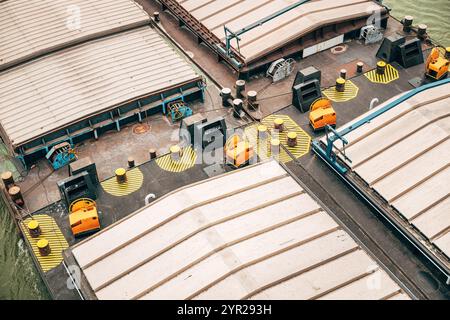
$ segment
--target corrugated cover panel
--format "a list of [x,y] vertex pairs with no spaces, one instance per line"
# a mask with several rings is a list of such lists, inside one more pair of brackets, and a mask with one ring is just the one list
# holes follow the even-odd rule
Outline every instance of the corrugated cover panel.
[[[346,156],[353,161],[347,164],[375,190],[432,244],[446,256],[445,262],[449,265],[450,249],[450,113],[450,83],[446,83],[419,93],[402,103],[348,134],[345,138],[350,142],[346,149]],[[389,103],[388,101],[375,109],[344,126],[346,127]]]
[[51,51],[101,35],[109,34],[138,25],[143,25],[149,22],[149,17],[140,7],[130,0],[12,0],[0,2],[0,28],[1,32],[0,45],[0,70],[28,60]]
[[[245,59],[247,63],[271,52],[318,28],[338,22],[369,16],[373,10],[386,10],[374,2],[367,0],[319,0],[307,2],[296,8],[240,36],[240,52]],[[224,25],[235,32],[251,24],[261,20],[282,9],[294,4],[297,0],[193,0],[176,0],[193,16],[223,41],[225,40]],[[237,49],[234,39],[232,45]]]
[[51,131],[65,126],[79,120],[141,97],[179,86],[188,82],[196,81],[199,77],[189,64],[155,31],[149,27],[141,28],[96,40],[44,57],[0,73],[0,103],[1,109],[0,124],[13,145],[17,146]]
[[410,299],[398,285],[306,191],[275,161],[271,161],[210,179],[178,190],[160,199],[72,248],[72,252],[83,271],[97,298],[102,299]]

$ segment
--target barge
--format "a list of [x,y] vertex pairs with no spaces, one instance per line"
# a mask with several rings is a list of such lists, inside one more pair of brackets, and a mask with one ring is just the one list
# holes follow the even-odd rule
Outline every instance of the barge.
[[[423,74],[430,50],[439,45],[427,36],[423,26],[395,20],[381,1],[294,1],[282,8],[274,1],[208,1],[103,0],[101,5],[109,10],[96,10],[90,1],[80,1],[82,12],[88,12],[80,30],[60,29],[61,37],[51,33],[58,29],[58,14],[65,15],[67,6],[42,1],[42,20],[34,19],[41,36],[6,48],[0,45],[0,52],[16,52],[0,63],[1,99],[1,136],[17,169],[3,176],[2,194],[54,299],[360,299],[448,299],[449,259],[445,240],[448,228],[446,173],[447,169],[445,103],[448,98],[448,80],[432,81]],[[327,141],[339,136],[340,129],[328,129],[327,137],[311,128],[306,111],[310,95],[330,99],[337,114],[337,128],[347,128],[360,120],[365,124],[343,139],[349,143],[347,153],[337,141],[327,152]],[[414,120],[385,120],[395,129],[367,128],[405,107],[400,104],[379,112],[410,91],[438,88],[434,98],[427,94],[415,96],[416,102],[437,117],[431,128],[407,126],[418,121],[429,121],[418,110],[403,113]],[[101,230],[81,238],[74,237],[69,220],[73,201],[85,198],[94,199]],[[223,161],[222,149],[227,139],[238,132],[255,148],[248,167],[237,169]],[[5,30],[25,24],[34,10],[28,2],[9,0],[0,3],[5,11]],[[56,168],[52,150],[66,142],[77,160]],[[428,182],[441,193],[432,192],[437,198],[414,196],[407,202],[407,191]],[[389,197],[377,188],[386,178],[404,174],[395,180],[402,186],[385,185],[398,193]],[[417,149],[404,147],[394,133],[406,139],[424,138]],[[180,124],[171,112],[174,102],[179,110],[192,110],[193,116],[182,114]],[[38,221],[41,233],[34,238],[29,222]],[[403,199],[415,213],[409,216],[397,201]],[[200,133],[200,141],[182,135],[185,131]],[[440,154],[439,161],[422,164],[435,153]],[[207,161],[211,148],[219,143],[218,152]],[[42,27],[43,20],[57,24],[49,30]],[[295,28],[296,21],[308,21],[304,29]],[[336,78],[344,78],[345,90],[340,90]],[[47,254],[37,242],[47,240]],[[366,165],[369,177],[356,170]],[[268,70],[279,70],[278,81]],[[400,164],[416,174],[403,173]],[[431,224],[423,220],[429,213],[433,218]],[[289,59],[291,70],[282,68]],[[423,130],[433,137],[418,134]],[[375,168],[383,171],[374,177]]]

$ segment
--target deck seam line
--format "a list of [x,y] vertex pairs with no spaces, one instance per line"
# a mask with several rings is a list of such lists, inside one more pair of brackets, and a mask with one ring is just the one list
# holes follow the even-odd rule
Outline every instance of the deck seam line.
[[[205,7],[206,6],[207,6],[215,1],[216,0],[210,0],[196,7],[194,7],[188,10],[190,14],[191,13],[197,10]],[[203,20],[197,19],[201,22]],[[179,2],[181,4],[185,2]]]
[[442,230],[432,237],[429,238],[430,242],[434,242],[433,243],[438,240],[450,231],[450,226],[448,226]]
[[[209,29],[212,31],[218,28],[223,27],[227,24],[235,20],[244,16],[252,11],[260,8],[264,6],[273,1],[274,0],[268,0],[264,2],[260,6],[255,9],[251,9],[248,11],[244,11],[240,14],[235,16],[234,17],[227,20],[218,25],[212,26]],[[239,4],[239,2],[235,4],[235,5]],[[230,7],[226,9],[228,9],[232,7],[231,5]],[[213,16],[217,14],[212,15]],[[209,16],[208,18],[210,18]]]
[[180,244],[209,229],[216,226],[224,223],[241,217],[254,212],[274,205],[281,201],[284,201],[304,194],[306,192],[303,190],[272,200],[271,201],[249,209],[241,211],[231,216],[226,217],[205,225],[197,229],[193,232],[172,243],[131,267],[117,275],[117,276],[98,286],[93,291],[98,291],[108,286],[119,279],[141,267],[151,261],[165,253],[174,248]]
[[447,194],[420,211],[414,215],[410,218],[408,220],[410,223],[416,219],[420,216],[424,214],[434,207],[436,206],[450,197],[450,193]]
[[329,294],[345,287],[357,281],[365,278],[372,275],[376,272],[379,271],[383,271],[383,270],[380,266],[376,266],[378,267],[353,277],[341,284],[335,286],[329,289],[310,298],[307,299],[310,300],[316,300],[321,298]]
[[[259,236],[266,233],[280,228],[321,212],[325,212],[320,208],[318,208],[313,210],[295,217],[257,231],[253,233],[226,243],[220,246],[209,252],[165,278],[131,298],[131,300],[135,300],[139,299],[176,277],[180,274],[190,269],[196,265],[217,253],[240,243]],[[287,251],[286,249],[300,245],[303,241],[309,242],[311,238],[307,238],[297,243],[280,250],[282,252]],[[335,226],[330,229],[335,231],[341,227],[339,226]],[[317,235],[313,236],[313,238],[318,237],[323,237],[322,233]],[[265,257],[261,257],[255,260],[265,260]],[[275,255],[275,253],[271,253],[268,257]],[[242,265],[239,267],[243,267],[246,265]],[[330,230],[325,231],[330,233]]]
[[98,257],[90,262],[83,265],[82,270],[87,268],[115,252],[116,252],[149,233],[157,229],[180,216],[187,212],[210,203],[227,198],[235,194],[256,188],[263,185],[280,180],[288,176],[287,173],[261,181],[255,184],[232,191],[218,196],[213,198],[208,199],[185,208],[172,215],[166,219],[126,241],[120,245]]
[[[254,296],[263,292],[273,287],[297,277],[327,264],[333,261],[337,260],[358,250],[361,248],[355,242],[355,247],[345,250],[334,256],[329,257],[319,262],[308,266],[290,274],[286,276],[271,282],[261,287],[257,288],[251,292],[239,299],[241,300],[247,300]],[[307,299],[312,299],[311,297]]]
[[[413,162],[419,158],[425,155],[432,150],[439,146],[444,142],[448,140],[449,140],[450,136],[448,136],[438,141],[437,142],[430,146],[424,149],[420,152],[412,156],[396,166],[371,181],[367,181],[367,182],[371,188],[372,187],[376,184],[402,168]],[[448,163],[436,170],[444,169],[450,164]]]
[[[355,163],[354,161],[352,168],[353,169],[354,169],[365,163],[370,160],[402,141],[414,134],[434,123],[438,121],[446,118],[450,116],[450,112],[448,113],[433,119],[425,123],[421,126],[416,128],[412,131],[401,137],[400,137],[381,149],[377,151],[368,157],[360,161]],[[345,151],[348,151],[347,147]]]
[[390,199],[388,201],[390,204],[395,202],[400,198],[427,181],[440,173],[449,167],[450,167],[450,163],[447,163],[447,164],[438,170],[436,170],[432,173],[419,181],[403,191],[398,194]]
[[388,300],[393,297],[402,293],[401,289],[399,289],[395,291],[390,294],[387,295],[379,299],[380,300]]

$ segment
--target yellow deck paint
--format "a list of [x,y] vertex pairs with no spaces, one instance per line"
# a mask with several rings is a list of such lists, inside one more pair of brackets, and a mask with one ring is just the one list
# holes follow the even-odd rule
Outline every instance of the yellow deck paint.
[[[35,256],[43,272],[47,272],[58,266],[63,260],[62,251],[68,248],[68,244],[66,240],[54,219],[47,215],[34,215],[33,219],[29,218],[21,222],[20,225],[23,230],[23,232],[26,236],[27,240],[31,245]],[[27,227],[32,221],[38,221],[41,231],[41,235],[36,238],[32,238]],[[49,244],[52,252],[47,256],[41,256],[39,252],[39,246],[44,247]]]
[[140,189],[143,183],[144,177],[141,171],[137,168],[134,168],[127,172],[127,181],[123,183],[118,183],[116,177],[111,178],[102,182],[101,185],[104,190],[111,195],[119,197],[128,195]]
[[330,100],[331,100],[335,102],[343,102],[351,100],[357,97],[359,90],[359,89],[352,81],[348,80],[347,80],[345,84],[345,89],[342,93],[337,91],[335,86],[326,89],[322,91],[323,94]]
[[183,151],[181,158],[177,161],[172,160],[171,154],[168,154],[156,159],[156,162],[160,168],[166,171],[172,172],[176,173],[183,172],[194,166],[197,158],[197,154],[192,147],[186,147]]
[[[278,139],[283,146],[292,154],[292,157],[286,152],[284,148],[281,148],[278,156],[274,156],[277,160],[286,163],[299,158],[308,153],[310,149],[311,137],[294,121],[288,115],[271,115],[261,120],[263,126],[267,127],[270,136],[262,141],[258,141],[258,130],[261,125],[252,124],[244,129],[245,134],[250,143],[251,143],[255,146],[255,150],[261,160],[267,159],[271,157],[271,140]],[[297,134],[297,146],[292,148],[287,145],[288,135],[292,133]],[[274,130],[274,121],[279,118],[283,121],[284,131],[280,133],[276,133]]]
[[385,73],[383,74],[378,74],[376,69],[374,69],[366,73],[365,74],[366,78],[373,83],[386,84],[390,83],[398,79],[399,79],[399,74],[398,70],[391,65],[390,64],[386,64]]

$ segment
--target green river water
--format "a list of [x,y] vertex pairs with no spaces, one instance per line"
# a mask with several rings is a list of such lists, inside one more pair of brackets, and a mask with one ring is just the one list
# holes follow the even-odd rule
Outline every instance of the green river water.
[[[15,224],[10,216],[6,211],[4,204],[0,198],[0,299],[49,299],[50,297],[38,273],[35,268],[30,255],[23,241],[18,235]],[[414,16],[414,24],[423,23],[427,24],[429,32],[434,39],[444,46],[450,46],[450,0],[385,0],[385,3],[393,9],[392,14],[399,19],[406,15],[410,15]],[[11,169],[11,162],[0,159],[0,172],[6,167]],[[5,152],[0,147],[0,156]]]

